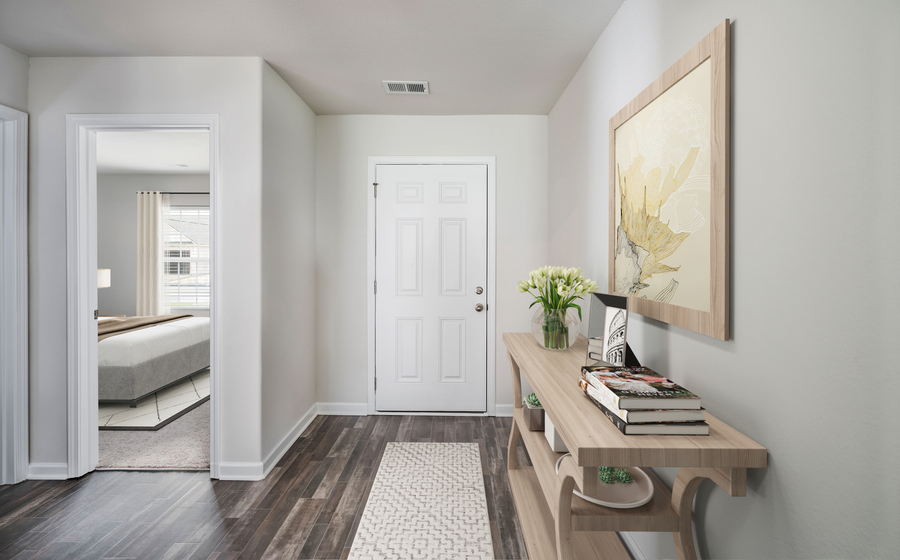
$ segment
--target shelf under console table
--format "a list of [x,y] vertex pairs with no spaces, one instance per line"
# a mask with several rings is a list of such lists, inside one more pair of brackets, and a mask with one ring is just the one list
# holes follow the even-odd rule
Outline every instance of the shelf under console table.
[[[630,559],[628,553],[614,531],[673,532],[679,560],[697,559],[691,528],[692,502],[701,482],[708,477],[732,496],[746,496],[746,469],[767,467],[767,449],[707,413],[710,436],[625,436],[585,397],[577,383],[585,358],[588,342],[580,335],[574,346],[564,351],[550,351],[539,346],[531,333],[503,333],[512,371],[514,414],[508,449],[508,475],[529,558],[566,560],[607,559]],[[575,484],[584,494],[593,495],[599,483],[597,466],[634,467],[680,467],[672,492],[650,471],[646,471],[655,486],[652,501],[638,508],[616,509],[595,505],[572,494]],[[555,465],[562,453],[554,453],[540,432],[528,432],[522,409],[521,374],[525,377],[572,455],[562,461],[557,475]],[[533,467],[517,466],[515,452],[520,436],[528,451]]]

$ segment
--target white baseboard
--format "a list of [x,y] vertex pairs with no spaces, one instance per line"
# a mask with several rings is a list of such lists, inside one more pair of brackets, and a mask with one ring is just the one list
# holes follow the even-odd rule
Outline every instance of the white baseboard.
[[646,560],[646,558],[634,539],[630,532],[618,532],[626,548],[634,560]]
[[495,404],[495,416],[500,417],[512,417],[513,415],[514,406],[511,404]]
[[63,480],[68,478],[68,463],[29,463],[27,474],[27,479],[34,480]]
[[290,432],[284,436],[277,446],[270,452],[263,462],[263,477],[267,476],[283,456],[302,434],[315,418],[317,415],[318,404],[314,403],[311,407],[300,419]]
[[219,480],[255,481],[262,480],[264,476],[263,462],[221,462],[219,466]]
[[368,412],[368,407],[367,403],[353,403],[331,402],[318,402],[318,414],[323,415],[338,415],[361,416],[366,416]]
[[[368,413],[368,407],[367,403],[318,402],[318,415],[337,415],[366,416]],[[499,404],[495,406],[495,416],[502,417],[513,417],[513,404]],[[414,415],[456,415],[451,413],[421,413],[399,412],[397,413],[380,413],[383,414]],[[461,412],[460,415],[468,415]]]

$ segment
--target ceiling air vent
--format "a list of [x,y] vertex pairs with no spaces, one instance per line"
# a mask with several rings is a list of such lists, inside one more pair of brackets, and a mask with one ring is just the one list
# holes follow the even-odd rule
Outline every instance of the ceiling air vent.
[[386,93],[395,94],[429,94],[428,81],[419,82],[404,81],[383,81],[383,83]]

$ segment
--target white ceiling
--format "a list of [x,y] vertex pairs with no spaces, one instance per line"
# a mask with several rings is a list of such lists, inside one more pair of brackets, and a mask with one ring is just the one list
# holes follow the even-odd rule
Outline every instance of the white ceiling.
[[[624,0],[171,0],[0,0],[0,43],[29,56],[259,56],[267,60],[317,114],[548,114],[600,35]],[[431,95],[387,95],[382,87],[381,80],[428,80]]]
[[209,131],[110,131],[97,133],[96,149],[97,157],[97,172],[103,174],[209,174]]

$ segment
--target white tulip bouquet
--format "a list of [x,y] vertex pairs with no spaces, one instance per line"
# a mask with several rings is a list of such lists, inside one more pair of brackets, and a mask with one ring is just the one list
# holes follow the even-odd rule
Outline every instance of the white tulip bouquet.
[[[570,342],[569,325],[566,320],[567,309],[572,308],[577,309],[579,322],[582,316],[581,307],[573,302],[596,290],[597,283],[585,278],[581,268],[571,268],[544,266],[531,271],[529,278],[518,283],[518,292],[528,293],[535,298],[529,308],[539,303],[542,307],[542,316],[535,315],[535,322],[541,321],[540,333],[543,339],[544,347],[552,349],[566,349]],[[577,333],[577,325],[573,334],[572,341]],[[539,331],[535,330],[536,337]]]

